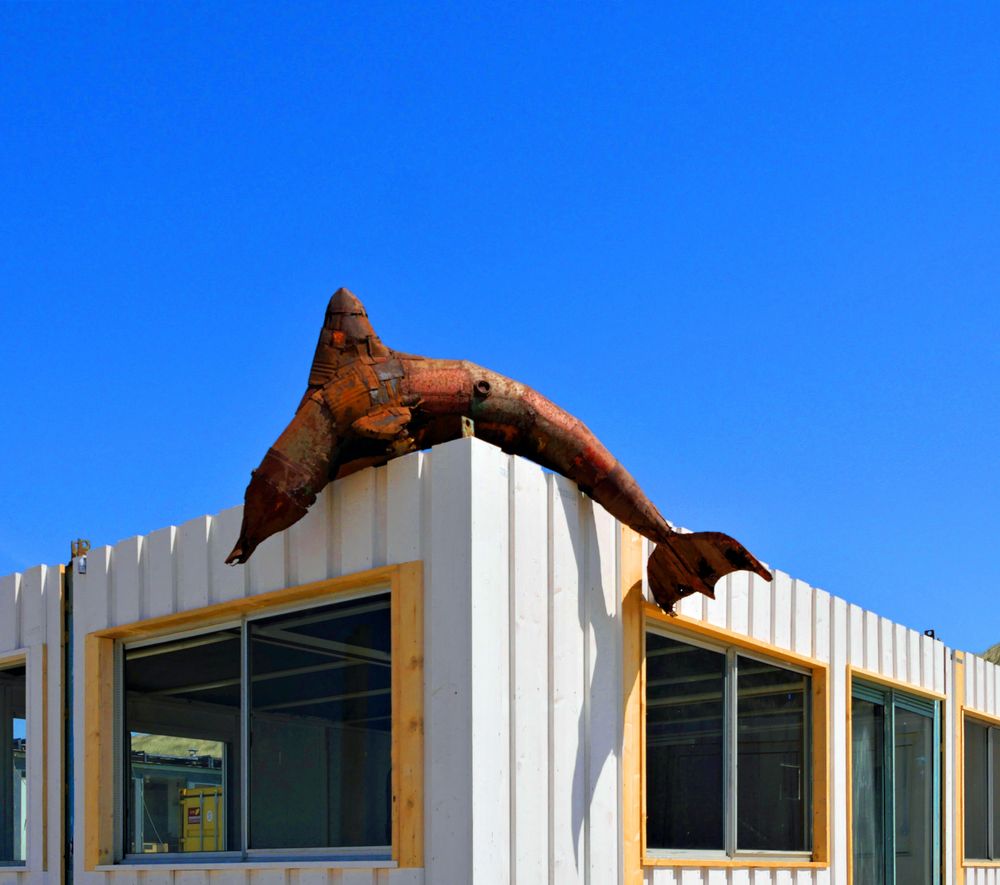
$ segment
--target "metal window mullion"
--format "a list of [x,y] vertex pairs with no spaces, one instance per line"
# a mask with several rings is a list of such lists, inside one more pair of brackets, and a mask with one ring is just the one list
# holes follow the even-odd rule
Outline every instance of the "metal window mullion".
[[986,761],[987,781],[987,855],[990,860],[997,860],[997,847],[995,843],[994,834],[994,823],[997,810],[994,806],[994,785],[997,774],[993,767],[994,753],[994,746],[997,739],[997,728],[991,726],[987,731],[987,757]]
[[6,686],[0,686],[0,761],[0,828],[0,861],[13,861],[14,830],[13,817],[13,767],[12,763],[13,747],[13,720],[10,688]]
[[240,707],[241,729],[241,739],[239,773],[241,814],[240,829],[240,850],[242,858],[246,860],[249,847],[249,803],[250,733],[250,679],[249,632],[247,624],[243,619],[240,630],[241,666]]
[[129,789],[131,787],[130,754],[131,744],[130,737],[126,740],[125,729],[124,646],[119,642],[114,645],[113,666],[113,685],[116,689],[113,693],[113,718],[112,751],[114,760],[113,773],[113,785],[114,795],[122,799],[114,804],[115,819],[113,825],[114,840],[113,855],[116,860],[123,857],[126,849],[129,812],[131,805]]
[[726,653],[726,664],[724,682],[724,704],[723,725],[724,747],[724,781],[725,785],[724,806],[724,843],[727,856],[735,858],[737,851],[737,824],[738,804],[737,799],[738,777],[737,718],[738,710],[737,684],[738,674],[737,655],[735,649],[729,648]]
[[803,801],[803,829],[804,849],[811,853],[814,848],[815,836],[813,829],[812,805],[813,801],[813,781],[815,761],[813,757],[813,676],[810,675],[803,692],[803,742],[800,771],[800,791]]
[[935,885],[939,885],[941,878],[941,858],[942,846],[941,785],[942,781],[941,762],[941,729],[940,702],[934,701],[932,733],[932,824],[933,828],[932,837],[932,877]]
[[886,875],[886,883],[895,883],[896,840],[895,831],[895,700],[893,692],[889,692],[885,702],[883,762],[886,774],[884,778],[884,811],[885,829],[884,840]]

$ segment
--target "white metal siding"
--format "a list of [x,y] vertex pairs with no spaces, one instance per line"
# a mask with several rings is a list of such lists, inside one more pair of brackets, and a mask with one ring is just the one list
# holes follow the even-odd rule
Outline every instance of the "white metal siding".
[[[82,822],[84,635],[94,630],[389,564],[423,560],[425,589],[425,871],[258,864],[205,869],[125,867],[85,875],[77,856],[78,885],[579,885],[607,885],[621,881],[622,641],[618,572],[618,523],[565,479],[475,440],[463,439],[353,475],[328,487],[304,520],[260,546],[247,566],[227,567],[222,563],[239,533],[240,506],[91,551],[86,576],[75,576],[76,820]],[[770,584],[743,572],[719,582],[715,601],[696,596],[681,602],[682,613],[830,664],[832,862],[829,870],[647,869],[646,885],[847,885],[847,671],[848,665],[951,695],[951,652],[941,644],[778,571]],[[60,695],[58,570],[41,568],[0,580],[0,651],[48,644],[49,703],[48,758],[49,870],[58,871],[60,836]],[[954,882],[954,707],[947,703],[944,720],[945,885]],[[1000,669],[968,655],[965,671],[967,705],[994,715],[1000,713]],[[57,880],[42,873],[33,853],[32,872],[0,871],[0,885]],[[969,871],[969,883],[1000,885],[993,870]]]
[[[34,885],[61,879],[62,809],[60,773],[62,749],[61,719],[62,667],[61,644],[61,576],[58,568],[38,566],[29,570],[0,578],[0,659],[23,654],[27,661],[27,745],[28,809],[27,862],[24,868],[0,868],[0,885]],[[42,711],[47,713],[48,729]]]

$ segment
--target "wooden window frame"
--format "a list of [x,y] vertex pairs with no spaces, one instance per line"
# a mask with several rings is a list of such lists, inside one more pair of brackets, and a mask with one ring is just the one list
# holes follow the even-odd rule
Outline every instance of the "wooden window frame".
[[[968,869],[1000,869],[1000,859],[993,860],[969,858],[965,858],[965,726],[968,719],[981,726],[1000,729],[1000,716],[993,715],[964,704],[960,704],[956,728],[956,769],[954,774],[956,785],[956,812],[955,819],[959,876],[956,880],[960,883],[964,881],[964,871]],[[964,666],[960,675],[964,683]],[[993,813],[1000,813],[1000,809],[995,809]]]
[[[85,870],[143,867],[141,863],[120,864],[116,854],[117,791],[115,750],[116,648],[120,644],[168,637],[187,630],[201,630],[252,615],[279,613],[298,605],[332,603],[345,594],[388,589],[390,594],[392,733],[391,749],[392,771],[391,861],[372,861],[371,867],[423,868],[424,792],[423,630],[424,626],[422,562],[415,561],[291,587],[94,632],[85,636],[85,729],[83,850]],[[305,862],[278,857],[184,862],[158,864],[156,869],[253,868],[262,864],[300,867]],[[307,864],[336,868],[340,865],[336,857],[319,856]]]
[[[742,634],[682,615],[670,617],[644,598],[642,588],[642,539],[630,529],[623,527],[620,542],[620,576],[622,599],[624,699],[623,762],[623,838],[625,885],[640,885],[644,880],[644,869],[656,867],[688,868],[797,869],[820,869],[830,867],[830,709],[828,664]],[[706,856],[665,857],[648,854],[646,843],[645,674],[645,639],[648,627],[663,627],[678,638],[686,634],[762,657],[779,666],[784,662],[806,670],[811,674],[812,798],[812,842],[811,859],[748,854],[725,858]]]

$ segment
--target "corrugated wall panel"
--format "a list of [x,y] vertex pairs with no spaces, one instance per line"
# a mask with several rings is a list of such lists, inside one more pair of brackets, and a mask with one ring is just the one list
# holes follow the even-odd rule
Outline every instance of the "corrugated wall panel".
[[584,679],[585,675],[583,599],[581,595],[581,571],[584,565],[579,509],[579,493],[574,484],[555,474],[548,474],[550,567],[551,628],[550,765],[552,808],[552,885],[574,885],[584,878],[578,874],[586,866],[584,836],[585,819],[584,792],[586,748],[585,740]]
[[619,804],[621,723],[622,653],[620,622],[620,598],[616,576],[616,549],[619,532],[617,522],[588,498],[582,496],[581,516],[587,551],[585,593],[587,622],[585,657],[587,669],[585,675],[587,729],[586,743],[588,756],[586,762],[585,806],[588,812],[587,849],[589,883],[615,882],[619,875],[620,842],[618,838]]
[[545,475],[540,467],[522,459],[512,459],[510,471],[511,565],[511,691],[512,823],[511,850],[514,883],[548,882],[550,832],[549,761],[549,594],[538,589],[548,587],[548,493]]
[[11,651],[21,647],[19,632],[20,623],[19,606],[19,600],[22,578],[21,573],[15,573],[0,578],[0,651]]
[[27,860],[23,869],[0,868],[0,879],[11,885],[38,885],[61,875],[60,847],[62,842],[61,793],[58,765],[62,750],[62,734],[47,724],[61,721],[62,662],[61,645],[61,607],[62,577],[59,567],[36,566],[24,572],[0,577],[0,656],[26,662],[27,756],[28,809],[27,814]]

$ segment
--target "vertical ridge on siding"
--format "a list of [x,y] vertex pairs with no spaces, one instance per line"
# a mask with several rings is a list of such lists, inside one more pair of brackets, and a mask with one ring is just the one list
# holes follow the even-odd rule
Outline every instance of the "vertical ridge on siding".
[[423,490],[422,475],[427,472],[430,458],[419,451],[391,461],[384,469],[386,474],[385,527],[386,543],[386,563],[395,564],[423,559],[422,541],[423,503]]
[[552,739],[551,778],[554,801],[552,811],[552,885],[575,885],[581,880],[580,871],[585,869],[585,843],[587,824],[583,785],[585,777],[584,644],[584,616],[580,591],[583,542],[580,533],[580,494],[576,486],[564,477],[551,473],[546,476],[551,504],[552,640]]
[[847,728],[846,668],[849,662],[849,613],[847,604],[843,599],[833,598],[830,622],[829,688],[828,693],[830,741],[829,750],[830,775],[828,785],[828,811],[830,834],[829,856],[834,862],[834,874],[832,878],[835,885],[847,885],[847,871],[845,865],[835,860],[846,856],[848,819],[846,802],[836,800],[846,790],[847,768],[846,764]]
[[616,576],[616,555],[618,524],[603,508],[582,497],[581,524],[587,539],[586,582],[584,586],[586,618],[585,648],[588,728],[586,746],[587,754],[586,803],[589,810],[587,844],[588,881],[593,885],[615,882],[618,877],[620,848],[617,836],[620,781],[619,772],[619,751],[622,728],[620,712],[623,680],[620,601]]
[[286,560],[286,569],[290,585],[299,585],[324,579],[329,575],[328,564],[328,539],[331,529],[329,522],[329,502],[330,488],[328,485],[319,495],[316,502],[304,518],[292,526],[288,531],[288,540]]
[[373,470],[374,486],[373,553],[372,563],[373,567],[384,566],[388,560],[387,547],[388,543],[387,506],[388,491],[387,487],[388,471],[384,468]]
[[466,528],[471,550],[470,613],[472,686],[470,695],[471,705],[472,776],[471,780],[473,875],[469,885],[510,881],[510,753],[508,528],[509,476],[507,457],[497,448],[474,439],[467,442],[473,478],[470,524]]
[[511,693],[511,846],[512,884],[528,885],[547,882],[549,863],[549,609],[547,589],[548,567],[548,499],[545,475],[540,467],[523,459],[511,458],[509,462],[510,603]]
[[749,592],[750,606],[749,610],[750,624],[750,635],[762,641],[770,642],[773,636],[772,632],[771,583],[765,581],[757,575],[747,573],[749,580]]
[[471,462],[467,445],[452,443],[434,449],[431,476],[430,540],[425,589],[425,730],[427,769],[425,773],[426,833],[425,864],[430,882],[472,882],[471,855],[472,840],[471,773],[472,764],[471,729],[471,675],[468,663],[472,658],[469,600],[472,567],[467,528],[471,518],[472,485]]
[[148,534],[144,543],[145,559],[144,603],[141,614],[146,618],[161,616],[173,613],[177,608],[175,547],[176,535],[176,527],[169,526]]
[[729,576],[726,576],[715,585],[715,599],[706,599],[704,614],[705,621],[715,626],[725,628],[728,623],[729,591]]
[[773,573],[771,606],[772,614],[772,635],[771,640],[774,645],[788,650],[792,649],[792,583],[790,576],[776,569]]
[[4,576],[0,581],[0,650],[7,651],[16,649],[20,647],[19,627],[19,601],[22,573],[14,573]]
[[200,516],[181,524],[178,528],[176,536],[176,586],[177,600],[176,609],[190,609],[204,607],[209,604],[210,596],[209,578],[210,574],[210,531],[211,519],[207,516]]
[[19,595],[17,608],[18,630],[18,643],[24,647],[36,646],[45,642],[45,613],[43,596],[46,579],[47,566],[39,565],[25,571],[22,576],[21,591]]
[[248,587],[248,570],[246,565],[239,564],[230,566],[225,564],[225,559],[234,546],[238,538],[242,520],[243,506],[236,506],[220,512],[212,517],[210,528],[209,561],[210,575],[208,579],[211,594],[210,602],[217,603],[239,599],[246,595]]
[[793,578],[792,583],[792,628],[793,650],[800,654],[811,655],[812,608],[812,597],[811,588],[802,581]]
[[286,564],[285,542],[287,533],[281,532],[263,541],[254,552],[252,557],[244,567],[248,575],[249,590],[248,595],[252,595],[277,590],[288,585],[285,572]]
[[139,621],[140,616],[140,606],[143,593],[143,579],[144,565],[142,556],[143,544],[143,536],[135,536],[118,542],[114,547],[113,560],[115,564],[115,584],[117,591],[114,597],[111,621],[115,626]]
[[348,574],[373,567],[374,560],[376,513],[376,487],[373,468],[368,468],[337,481],[338,491],[341,496],[341,522],[336,528],[340,537],[340,547],[341,553],[340,574]]

